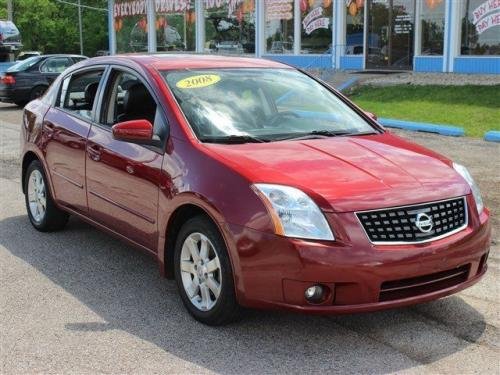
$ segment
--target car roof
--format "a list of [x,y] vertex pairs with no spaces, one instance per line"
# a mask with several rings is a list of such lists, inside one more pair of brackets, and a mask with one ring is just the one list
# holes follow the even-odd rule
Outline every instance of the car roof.
[[126,63],[136,63],[140,65],[154,68],[158,70],[194,69],[225,68],[286,68],[293,69],[289,66],[275,61],[250,57],[239,57],[223,55],[185,54],[124,54],[122,55],[117,55],[98,57],[87,60],[87,64],[98,63],[115,63],[119,61]]
[[85,58],[87,59],[88,57],[82,55],[72,54],[43,54],[38,56],[43,58],[54,57],[78,57]]

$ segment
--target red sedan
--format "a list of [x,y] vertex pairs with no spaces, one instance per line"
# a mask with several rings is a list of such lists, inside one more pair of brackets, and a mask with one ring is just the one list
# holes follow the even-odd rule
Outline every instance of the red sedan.
[[490,241],[489,212],[483,205],[479,191],[467,169],[440,155],[388,133],[376,121],[328,85],[284,64],[264,60],[208,56],[132,56],[101,57],[77,64],[61,74],[43,97],[32,102],[24,109],[22,143],[22,178],[28,216],[34,227],[43,232],[63,229],[70,213],[134,245],[156,258],[162,275],[175,278],[184,304],[194,318],[211,325],[222,324],[237,318],[240,307],[279,308],[311,313],[346,313],[378,310],[428,301],[455,293],[477,282],[485,274]]

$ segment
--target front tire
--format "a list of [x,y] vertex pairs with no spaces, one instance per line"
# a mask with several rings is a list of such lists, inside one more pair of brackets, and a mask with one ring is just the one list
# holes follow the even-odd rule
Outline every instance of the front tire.
[[69,214],[57,208],[52,198],[44,171],[40,161],[34,159],[29,166],[24,177],[24,185],[26,209],[31,223],[37,230],[44,232],[62,230],[65,226],[69,218]]
[[191,315],[197,320],[208,325],[223,325],[235,320],[238,316],[239,308],[236,298],[231,264],[226,246],[218,229],[209,219],[203,216],[198,216],[189,220],[182,226],[176,241],[174,257],[175,266],[174,268],[176,281],[183,303]]

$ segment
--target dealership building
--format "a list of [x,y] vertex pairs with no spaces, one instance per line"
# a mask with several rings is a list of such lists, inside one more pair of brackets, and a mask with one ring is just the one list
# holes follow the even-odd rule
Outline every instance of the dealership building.
[[110,53],[147,51],[154,52],[225,54],[264,57],[304,68],[328,68],[351,70],[442,72],[500,74],[500,0],[115,0],[109,2]]

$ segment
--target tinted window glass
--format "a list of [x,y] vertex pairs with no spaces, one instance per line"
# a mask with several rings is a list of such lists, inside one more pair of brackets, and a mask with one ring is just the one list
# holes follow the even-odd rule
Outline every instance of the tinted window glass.
[[97,70],[95,71],[87,72],[80,74],[75,74],[63,80],[59,99],[56,106],[72,112],[81,117],[88,119],[92,119],[93,108],[98,87],[103,75],[103,70]]
[[59,73],[63,72],[66,68],[72,65],[72,61],[68,58],[62,57],[57,57],[53,58],[50,58],[45,61],[42,65],[40,69],[41,72],[46,73]]

